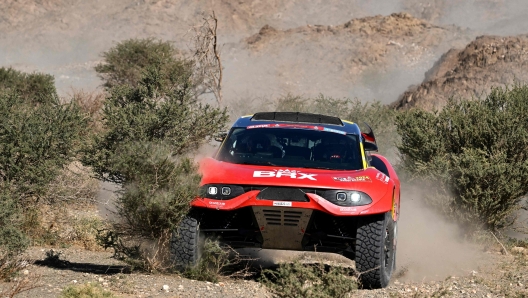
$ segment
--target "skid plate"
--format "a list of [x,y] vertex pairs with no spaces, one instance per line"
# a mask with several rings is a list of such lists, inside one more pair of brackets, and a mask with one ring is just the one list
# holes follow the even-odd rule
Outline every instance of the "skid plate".
[[310,220],[312,213],[312,209],[300,209],[284,207],[270,207],[254,206],[252,208],[262,234],[263,240],[262,248],[272,249],[303,250],[302,241],[303,237]]

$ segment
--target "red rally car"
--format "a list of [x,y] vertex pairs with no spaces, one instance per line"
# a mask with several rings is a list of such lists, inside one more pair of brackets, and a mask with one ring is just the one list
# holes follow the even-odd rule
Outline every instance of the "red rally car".
[[378,151],[373,131],[362,132],[357,124],[330,116],[291,112],[264,112],[239,118],[224,139],[216,155],[201,162],[200,169],[202,176],[200,195],[193,200],[191,210],[172,237],[170,248],[173,260],[180,266],[195,265],[199,258],[201,238],[212,237],[234,248],[253,248],[332,252],[340,254],[355,261],[360,281],[364,288],[378,288],[387,286],[395,266],[397,227],[400,205],[400,184],[397,174],[386,158],[373,152]]

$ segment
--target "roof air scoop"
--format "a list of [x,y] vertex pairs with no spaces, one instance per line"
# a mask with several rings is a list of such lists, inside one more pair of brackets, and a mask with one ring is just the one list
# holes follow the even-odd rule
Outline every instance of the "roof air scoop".
[[255,113],[251,119],[253,121],[268,121],[291,122],[303,123],[326,124],[344,126],[340,118],[331,116],[316,114],[296,112],[261,112],[259,113]]

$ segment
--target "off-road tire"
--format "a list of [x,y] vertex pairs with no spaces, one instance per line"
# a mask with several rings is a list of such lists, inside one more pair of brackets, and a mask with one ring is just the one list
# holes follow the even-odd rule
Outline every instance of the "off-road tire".
[[182,220],[177,229],[177,230],[172,233],[170,241],[170,248],[169,246],[172,262],[177,269],[183,269],[194,266],[198,263],[201,255],[199,221],[191,216],[187,216]]
[[391,212],[386,212],[388,213],[364,217],[359,221],[357,230],[355,259],[356,269],[359,273],[359,280],[363,288],[367,289],[384,288],[388,285],[395,266],[395,259],[397,230],[396,225],[391,216]]

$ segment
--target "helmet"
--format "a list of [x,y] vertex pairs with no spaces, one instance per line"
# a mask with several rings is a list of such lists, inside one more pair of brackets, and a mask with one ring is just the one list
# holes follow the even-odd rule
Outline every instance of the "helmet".
[[269,138],[265,135],[261,134],[255,134],[249,136],[246,142],[247,150],[247,152],[251,153],[264,152],[269,150],[271,146],[271,142]]

